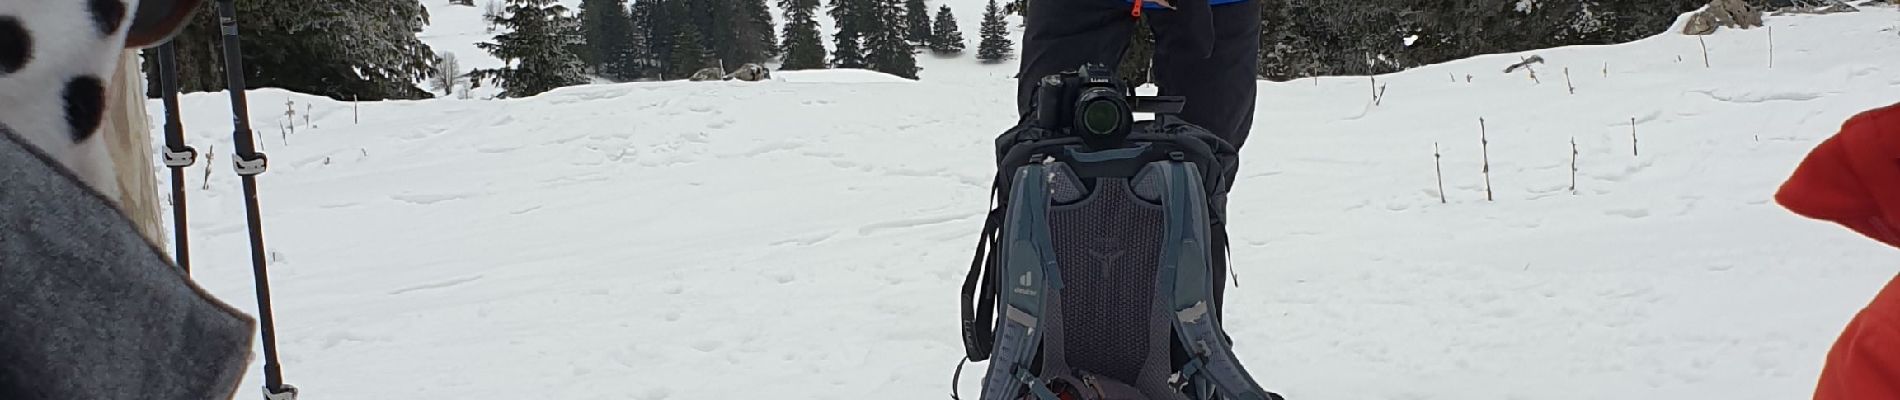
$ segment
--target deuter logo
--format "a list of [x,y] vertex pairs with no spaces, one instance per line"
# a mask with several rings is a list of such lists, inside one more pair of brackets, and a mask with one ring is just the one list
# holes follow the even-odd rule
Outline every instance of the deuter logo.
[[1033,272],[1026,272],[1018,278],[1019,287],[1012,289],[1014,293],[1030,296],[1034,296],[1038,294],[1038,291],[1034,290],[1035,284],[1035,279],[1033,276]]

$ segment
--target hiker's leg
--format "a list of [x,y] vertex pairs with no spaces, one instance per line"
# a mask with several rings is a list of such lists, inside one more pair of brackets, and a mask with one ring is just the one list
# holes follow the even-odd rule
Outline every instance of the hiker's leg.
[[1017,101],[1019,115],[1026,113],[1033,103],[1033,90],[1042,77],[1064,71],[1073,70],[1086,63],[1100,63],[1113,68],[1119,65],[1122,54],[1133,32],[1134,20],[1127,5],[1115,0],[1029,0],[1028,16],[1022,41],[1022,56],[1018,77],[1019,89]]
[[[1212,6],[1211,21],[1213,32],[1211,56],[1204,58],[1194,48],[1198,45],[1194,30],[1206,28],[1181,11],[1159,10],[1152,12],[1148,21],[1156,39],[1153,74],[1161,95],[1186,97],[1187,102],[1180,117],[1186,121],[1204,128],[1239,148],[1251,132],[1257,88],[1258,53],[1261,30],[1259,24],[1260,0],[1245,0],[1240,2]],[[1226,193],[1219,193],[1212,199],[1223,224],[1216,232],[1213,262],[1215,315],[1218,320],[1224,313],[1224,291],[1228,271],[1226,251],[1229,244]]]
[[1257,90],[1258,56],[1261,35],[1260,20],[1260,0],[1246,0],[1238,2],[1212,6],[1212,23],[1214,31],[1211,56],[1206,58],[1192,50],[1170,45],[1175,42],[1191,40],[1192,30],[1205,28],[1198,26],[1190,26],[1182,12],[1163,10],[1151,11],[1149,22],[1157,41],[1153,63],[1153,74],[1161,95],[1187,97],[1187,102],[1181,117],[1188,122],[1205,128],[1240,148],[1251,132]]

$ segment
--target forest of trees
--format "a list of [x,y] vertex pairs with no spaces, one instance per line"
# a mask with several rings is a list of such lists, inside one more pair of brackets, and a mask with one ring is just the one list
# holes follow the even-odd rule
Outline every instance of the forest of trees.
[[[430,21],[427,11],[416,0],[362,0],[343,2],[283,0],[249,0],[235,3],[242,43],[242,61],[247,88],[276,87],[343,100],[415,99],[433,97],[417,84],[435,76],[436,53],[415,36]],[[179,90],[186,92],[226,90],[222,36],[215,7],[201,6],[190,23],[173,39],[178,56]],[[144,68],[149,75],[158,67],[148,56]],[[156,84],[147,93],[156,98]],[[354,32],[346,36],[334,32]]]
[[[1272,80],[1285,80],[1317,75],[1358,75],[1390,73],[1413,67],[1474,56],[1573,45],[1619,44],[1664,32],[1680,14],[1707,4],[1708,0],[1336,0],[1322,4],[1285,0],[1262,3],[1261,77]],[[1770,0],[1753,0],[1749,2],[1763,4]],[[1416,40],[1407,47],[1408,38]]]
[[[416,0],[358,0],[346,2],[251,0],[238,3],[246,79],[250,88],[273,87],[349,100],[416,99],[466,92],[468,87],[496,86],[504,97],[520,97],[593,81],[681,80],[709,67],[727,73],[747,64],[771,65],[780,70],[860,68],[916,79],[921,71],[916,55],[928,52],[945,57],[971,57],[971,62],[1000,63],[1014,58],[1020,26],[1007,22],[1026,13],[1032,0],[989,0],[979,15],[977,36],[966,40],[953,9],[937,0],[627,0],[579,0],[575,10],[562,5],[573,0],[453,0],[448,7],[480,7],[492,37],[476,46],[506,64],[497,68],[464,71],[449,53],[437,53],[416,37],[430,22],[429,11]],[[1311,76],[1377,74],[1477,55],[1570,45],[1620,43],[1662,33],[1680,13],[1694,9],[1707,0],[1333,0],[1322,4],[1295,0],[1249,0],[1261,2],[1260,78],[1279,81]],[[205,7],[177,37],[181,91],[224,91],[221,43],[214,8]],[[1135,30],[1121,73],[1138,84],[1147,81],[1153,37],[1146,28]],[[819,21],[828,18],[831,33]]]

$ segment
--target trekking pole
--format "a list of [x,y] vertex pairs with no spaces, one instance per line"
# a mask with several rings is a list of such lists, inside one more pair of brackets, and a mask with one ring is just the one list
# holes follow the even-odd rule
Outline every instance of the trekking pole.
[[176,249],[174,255],[177,264],[189,274],[189,242],[187,234],[187,204],[184,184],[186,168],[194,164],[198,151],[184,143],[183,133],[177,89],[176,51],[174,41],[169,41],[158,47],[157,74],[166,114],[164,163],[171,171],[174,228]]
[[233,140],[235,149],[234,168],[241,180],[247,216],[264,352],[265,396],[266,400],[295,400],[299,391],[293,386],[284,384],[277,354],[273,317],[270,301],[268,280],[255,178],[266,170],[267,160],[265,155],[255,150],[254,137],[249,125],[238,28],[235,12],[234,0],[218,0],[227,85],[232,107],[234,127]]

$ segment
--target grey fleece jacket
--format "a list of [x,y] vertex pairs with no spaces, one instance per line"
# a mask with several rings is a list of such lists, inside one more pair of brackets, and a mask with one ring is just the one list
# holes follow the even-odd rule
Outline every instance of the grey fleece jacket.
[[231,398],[249,365],[255,320],[204,292],[161,252],[146,241],[116,207],[0,125],[0,400],[218,400]]

